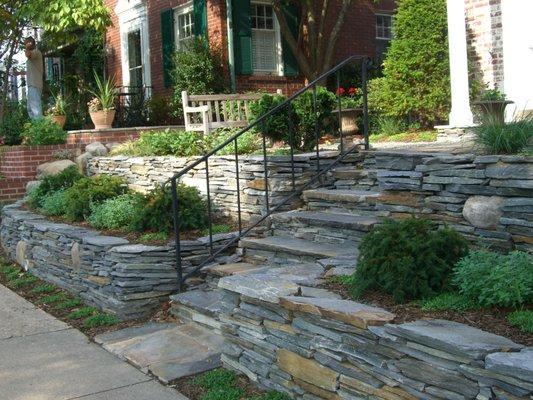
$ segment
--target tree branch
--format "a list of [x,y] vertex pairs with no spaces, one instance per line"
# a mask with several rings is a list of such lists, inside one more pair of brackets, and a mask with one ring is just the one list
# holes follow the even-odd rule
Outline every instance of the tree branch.
[[317,73],[319,72],[319,68],[323,63],[325,39],[324,36],[324,31],[326,20],[328,13],[328,9],[329,5],[328,0],[323,0],[322,7],[320,15],[320,20],[318,37],[317,54],[318,54],[317,59]]
[[326,72],[329,68],[331,64],[332,59],[340,31],[344,23],[345,18],[349,7],[353,0],[343,0],[343,2],[335,24],[329,36],[328,45],[326,50],[324,59],[323,63],[321,67],[322,72]]

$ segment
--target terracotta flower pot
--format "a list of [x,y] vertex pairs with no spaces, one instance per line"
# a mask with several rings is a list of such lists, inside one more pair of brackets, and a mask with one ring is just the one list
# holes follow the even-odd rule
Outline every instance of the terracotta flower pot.
[[95,129],[107,129],[111,128],[115,115],[115,110],[113,109],[111,110],[102,110],[95,112],[90,112],[91,119],[95,126]]
[[[352,108],[348,109],[341,109],[341,119],[342,129],[343,135],[354,135],[359,132],[359,128],[357,124],[357,118],[362,112],[362,110],[358,108]],[[339,110],[332,111],[336,114],[339,113]]]
[[63,128],[66,122],[66,116],[64,115],[52,115],[51,117],[52,121],[58,125],[62,128]]

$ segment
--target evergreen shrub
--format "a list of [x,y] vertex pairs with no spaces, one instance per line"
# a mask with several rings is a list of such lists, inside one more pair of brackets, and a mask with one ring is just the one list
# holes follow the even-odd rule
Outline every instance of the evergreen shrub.
[[30,194],[28,200],[29,207],[37,208],[41,207],[45,198],[57,191],[68,189],[77,181],[83,177],[75,166],[71,166],[57,174],[44,177],[41,182]]
[[392,40],[383,64],[383,77],[371,80],[369,84],[369,107],[387,116],[403,118],[409,115],[420,122],[423,126],[432,126],[436,122],[447,119],[450,107],[449,54],[447,32],[447,12],[445,0],[400,0],[394,19]]
[[25,124],[21,135],[23,144],[28,145],[49,145],[66,143],[68,133],[65,131],[49,117],[44,117]]
[[463,237],[453,230],[448,228],[438,228],[437,224],[428,220],[411,218],[401,221],[387,220],[372,229],[361,241],[357,268],[351,280],[351,288],[354,295],[358,297],[368,290],[377,291],[392,295],[395,301],[400,302],[412,299],[424,299],[432,297],[450,288],[453,266],[459,259],[467,254],[468,248],[467,242]]

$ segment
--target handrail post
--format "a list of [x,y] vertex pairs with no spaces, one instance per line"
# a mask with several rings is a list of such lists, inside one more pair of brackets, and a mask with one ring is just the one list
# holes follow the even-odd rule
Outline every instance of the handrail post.
[[183,275],[181,255],[180,229],[179,210],[179,205],[178,200],[176,178],[171,179],[171,183],[173,215],[174,232],[175,240],[175,257],[177,273],[178,287],[178,292],[182,292],[183,279]]
[[364,138],[365,150],[369,150],[369,124],[368,117],[369,119],[368,106],[367,78],[368,58],[364,58],[362,61],[362,80],[363,102],[363,120]]
[[340,84],[340,71],[342,70],[338,69],[336,73],[336,84],[337,90],[336,88],[337,101],[339,117],[338,120],[339,127],[340,147],[340,153],[342,154],[344,151],[343,129],[342,126],[342,107],[341,103]]
[[315,134],[316,147],[317,167],[317,173],[321,172],[320,171],[320,163],[319,142],[319,123],[318,118],[317,97],[317,90],[316,83],[313,87],[313,110],[315,121],[315,128],[314,126]]
[[268,173],[268,163],[266,147],[266,128],[265,123],[263,120],[261,125],[262,131],[262,137],[263,157],[264,179],[264,186],[266,206],[266,212],[268,215],[269,211],[269,196]]

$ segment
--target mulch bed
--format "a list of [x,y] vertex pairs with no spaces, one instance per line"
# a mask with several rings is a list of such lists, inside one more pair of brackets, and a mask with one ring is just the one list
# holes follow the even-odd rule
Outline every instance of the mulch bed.
[[[521,331],[516,327],[509,324],[506,318],[508,314],[515,310],[508,308],[498,307],[486,308],[462,312],[444,310],[436,311],[424,311],[417,304],[411,303],[401,304],[395,303],[391,296],[375,292],[368,292],[359,299],[357,301],[388,310],[396,315],[394,322],[399,324],[425,318],[442,319],[449,320],[469,325],[494,334],[506,337],[517,343],[529,346],[533,346],[533,335]],[[352,300],[347,288],[343,284],[331,282],[327,282],[323,287],[342,296],[342,298]],[[533,309],[531,305],[528,309]]]
[[[180,393],[192,400],[201,400],[207,391],[198,385],[194,384],[194,380],[201,375],[181,378],[170,383],[169,386],[176,388]],[[236,386],[244,391],[243,399],[247,399],[264,394],[265,392],[251,384],[247,377],[241,375],[237,375]]]

